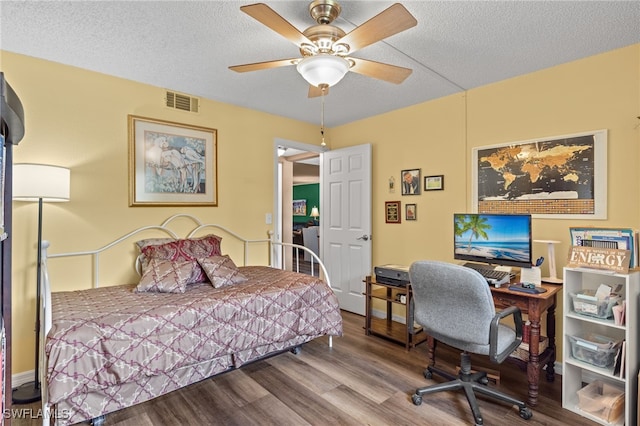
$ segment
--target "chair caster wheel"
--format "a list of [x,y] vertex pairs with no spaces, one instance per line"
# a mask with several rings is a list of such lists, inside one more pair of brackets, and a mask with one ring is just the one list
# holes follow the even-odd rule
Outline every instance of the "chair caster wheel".
[[105,415],[103,415],[92,419],[90,424],[92,425],[90,426],[100,426],[104,425],[106,419]]
[[484,385],[488,385],[489,381],[490,380],[486,377],[484,377],[479,380],[480,385],[481,384]]
[[290,351],[292,354],[297,355],[301,353],[301,348],[300,346],[296,346],[292,348],[291,347]]
[[428,369],[425,369],[423,373],[423,376],[427,379],[431,379],[433,375],[432,376],[432,372]]
[[532,418],[533,414],[531,410],[527,407],[523,407],[525,408],[520,408],[519,413],[520,417],[526,420],[528,420]]
[[412,400],[414,404],[414,405],[418,406],[421,405],[422,401],[422,396],[421,396],[417,394],[413,394],[412,396]]

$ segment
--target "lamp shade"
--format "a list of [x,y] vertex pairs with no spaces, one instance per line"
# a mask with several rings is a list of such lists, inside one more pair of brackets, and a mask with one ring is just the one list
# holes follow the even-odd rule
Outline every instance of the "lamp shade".
[[70,170],[67,168],[56,166],[40,164],[14,164],[13,169],[13,199],[17,201],[38,201],[41,197],[44,202],[65,202],[70,200]]
[[319,214],[319,210],[318,208],[314,206],[311,211],[310,216],[316,218],[320,216]]
[[307,57],[298,63],[297,70],[308,83],[316,87],[320,87],[320,85],[326,85],[331,87],[338,83],[343,78],[350,68],[350,64],[348,60],[339,56],[327,54],[317,54],[319,55]]

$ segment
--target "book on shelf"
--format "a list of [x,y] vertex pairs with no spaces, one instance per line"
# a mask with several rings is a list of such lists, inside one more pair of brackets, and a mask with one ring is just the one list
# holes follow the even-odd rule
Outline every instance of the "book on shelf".
[[637,267],[639,263],[638,246],[638,232],[628,228],[606,228],[584,227],[570,227],[571,245],[576,246],[608,248],[626,250],[630,250],[630,268]]
[[621,378],[625,378],[625,369],[626,347],[626,342],[624,339],[618,347],[618,350],[616,354],[614,363],[613,376]]
[[626,316],[626,300],[621,300],[623,301],[619,304],[612,307],[612,312],[614,317],[614,321],[615,325],[619,325],[621,326],[625,324]]
[[625,378],[625,369],[626,349],[626,340],[623,340],[621,346],[620,351],[621,363],[619,375],[620,378]]

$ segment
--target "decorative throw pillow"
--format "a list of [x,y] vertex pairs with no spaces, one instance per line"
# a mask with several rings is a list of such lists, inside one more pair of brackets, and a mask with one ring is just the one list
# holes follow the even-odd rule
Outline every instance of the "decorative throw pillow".
[[[221,255],[220,248],[221,237],[212,234],[200,238],[182,239],[172,241],[158,245],[147,245],[141,249],[142,253],[148,261],[154,259],[176,261],[194,260],[211,256],[217,256]],[[199,267],[192,278],[192,282],[201,282],[205,281],[206,277],[205,273]]]
[[227,254],[223,256],[213,256],[205,258],[200,258],[197,260],[212,284],[215,288],[219,288],[230,285],[244,282],[248,280],[244,275],[240,273],[237,267],[233,261]]
[[139,284],[135,287],[135,292],[152,292],[175,293],[184,293],[187,285],[191,283],[191,278],[194,270],[201,270],[196,260],[191,260],[176,262],[156,259],[152,259],[143,274]]
[[176,238],[166,237],[162,237],[158,238],[150,238],[137,241],[135,243],[139,250],[142,251],[143,248],[149,246],[155,246],[164,244],[170,242],[176,241]]
[[142,251],[144,247],[151,246],[156,246],[164,244],[170,242],[176,241],[176,238],[166,237],[162,237],[160,238],[152,238],[140,240],[135,242],[136,246],[137,246],[140,253],[136,262],[139,267],[141,271],[145,271],[149,263],[149,259],[146,257]]

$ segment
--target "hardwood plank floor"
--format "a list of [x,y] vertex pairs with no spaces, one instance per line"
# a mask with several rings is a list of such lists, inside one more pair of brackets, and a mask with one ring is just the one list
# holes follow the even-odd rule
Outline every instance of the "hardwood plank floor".
[[[107,415],[105,426],[209,425],[473,425],[473,417],[462,392],[444,392],[426,396],[421,407],[411,403],[411,396],[418,387],[443,381],[439,377],[429,381],[422,376],[426,364],[426,345],[421,345],[407,352],[401,345],[363,334],[364,317],[344,312],[344,336],[333,340],[333,348],[328,347],[326,337],[307,343],[298,355],[287,353],[245,366],[241,369],[212,378],[147,402]],[[521,419],[516,408],[479,396],[479,402],[485,425],[596,425],[591,421],[561,408],[561,375],[550,384],[542,376],[538,406],[533,409],[533,418],[528,421]],[[472,365],[500,371],[500,383],[497,387],[523,400],[527,396],[526,374],[513,364],[494,365],[481,357],[473,357]],[[453,371],[459,359],[459,352],[440,344],[437,353],[437,365]],[[12,426],[34,426],[42,423],[37,419],[12,419]],[[38,403],[27,405],[14,405],[13,409],[27,408],[37,412]]]

